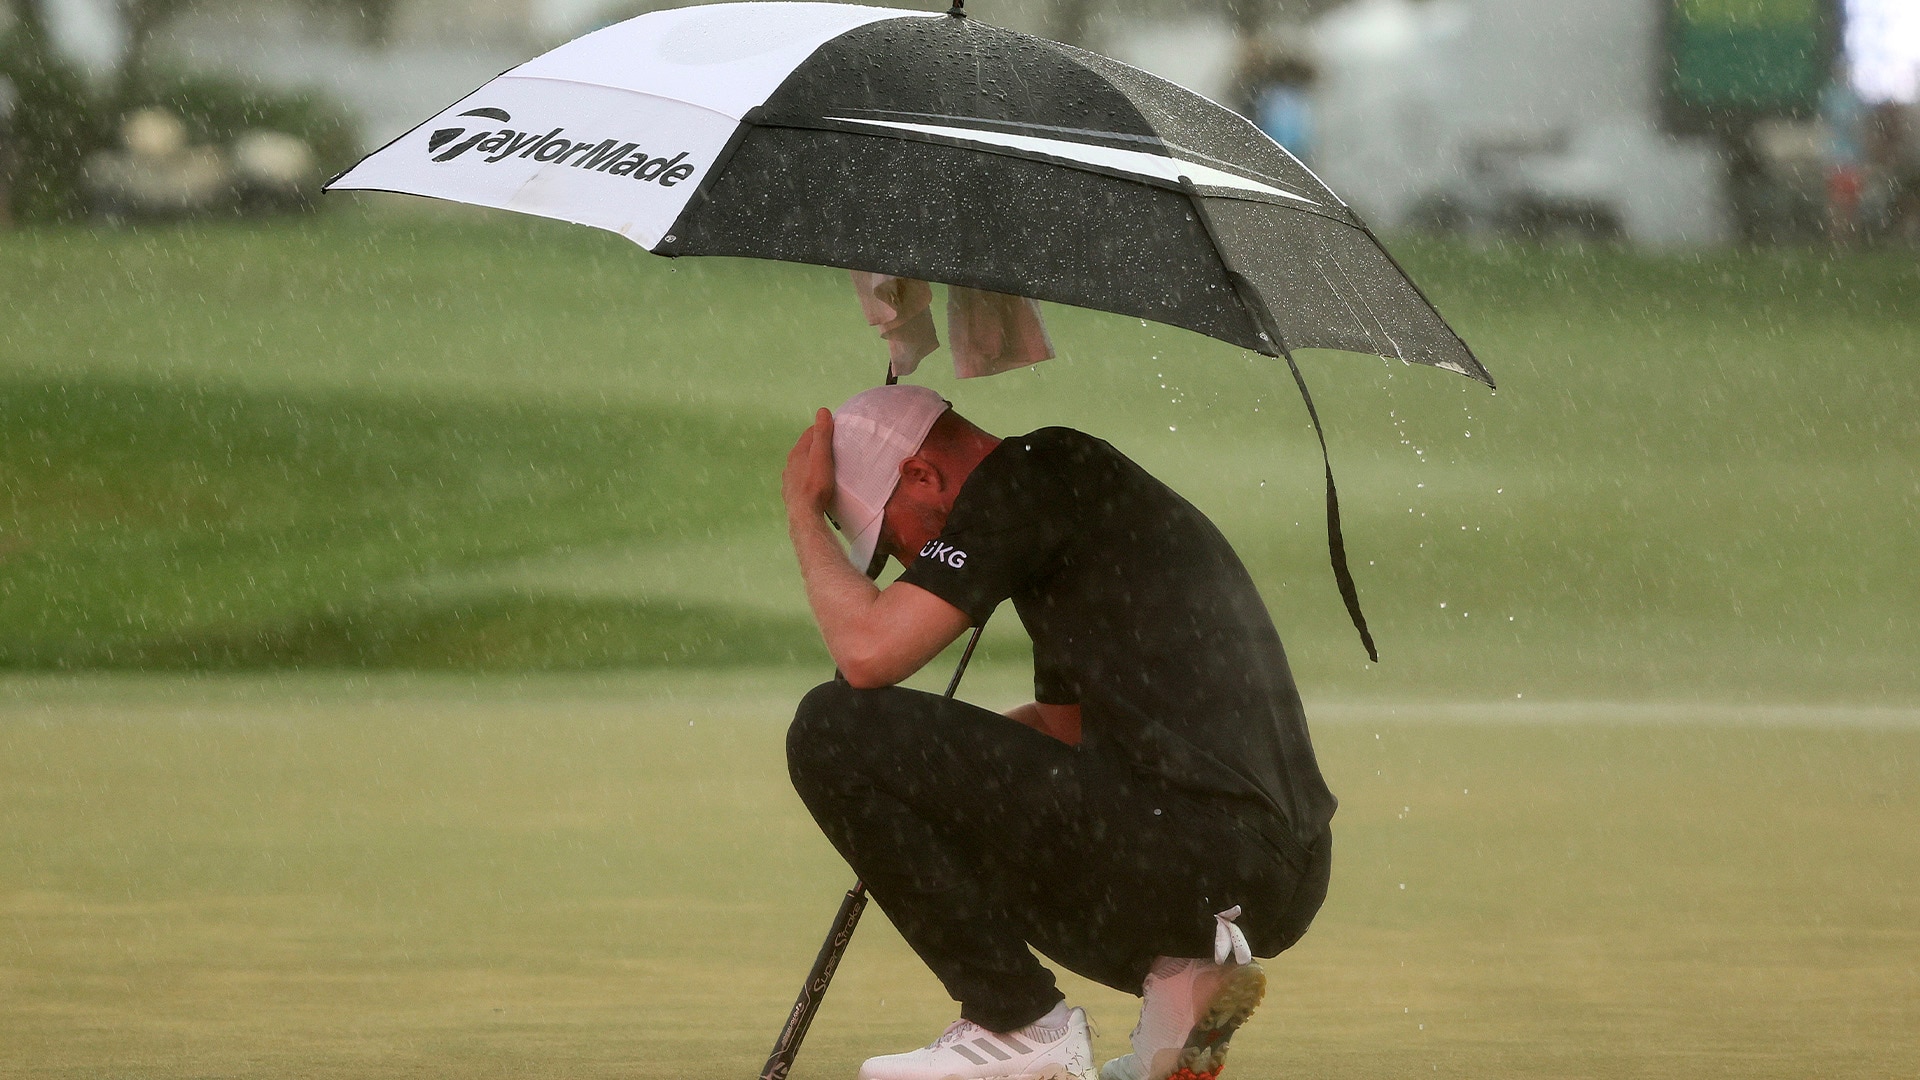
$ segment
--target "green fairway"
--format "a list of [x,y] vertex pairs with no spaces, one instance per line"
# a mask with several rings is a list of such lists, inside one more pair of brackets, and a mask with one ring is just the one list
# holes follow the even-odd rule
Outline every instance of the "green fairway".
[[[875,381],[884,357],[837,271],[749,262],[653,259],[617,237],[506,216],[421,218],[353,211],[318,220],[115,232],[63,229],[8,234],[0,245],[0,462],[0,666],[20,670],[115,668],[694,669],[821,660],[786,553],[775,491],[780,456],[811,411]],[[1451,374],[1329,352],[1301,358],[1328,423],[1356,574],[1384,659],[1366,665],[1326,570],[1318,452],[1281,366],[1184,332],[1074,309],[1048,309],[1060,358],[1030,371],[956,386],[932,357],[930,381],[1000,432],[1065,422],[1111,439],[1213,515],[1253,568],[1309,692],[1383,698],[1575,698],[1884,704],[1920,702],[1920,573],[1913,533],[1920,497],[1920,271],[1908,254],[1741,253],[1659,258],[1618,252],[1396,245],[1397,251],[1502,382],[1497,396]],[[1019,665],[1025,645],[1007,618],[990,633],[986,665]]]
[[[25,1078],[352,1077],[743,1077],[755,1074],[849,877],[789,789],[780,750],[787,711],[808,680],[786,670],[587,676],[8,677],[0,692],[0,1076]],[[1340,796],[1333,895],[1304,943],[1270,964],[1274,991],[1234,1045],[1236,1077],[1906,1077],[1920,1072],[1920,711],[1893,709],[1310,705],[1327,776]],[[952,1005],[875,909],[870,911],[800,1058],[797,1077],[848,1077],[862,1056],[923,1043],[951,1019]],[[1132,999],[1070,979],[1068,991],[1095,1014],[1102,1056],[1123,1051]],[[989,676],[968,689],[988,704],[1014,701],[1020,680]]]

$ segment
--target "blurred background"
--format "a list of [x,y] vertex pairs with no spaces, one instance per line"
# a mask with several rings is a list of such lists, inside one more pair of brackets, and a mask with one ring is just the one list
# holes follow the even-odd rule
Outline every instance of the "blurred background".
[[[1307,161],[1378,228],[1476,233],[1564,233],[1669,248],[1825,238],[1914,238],[1920,227],[1920,127],[1914,110],[1920,67],[1920,14],[1909,0],[1597,0],[1587,3],[1504,0],[1038,0],[1022,3],[976,0],[978,18],[1114,55],[1238,109]],[[220,201],[237,185],[258,202],[289,196],[317,170],[384,143],[497,72],[568,38],[664,4],[590,0],[11,0],[0,11],[11,90],[0,91],[0,116],[13,112],[13,211],[28,220],[89,208],[98,213]]]

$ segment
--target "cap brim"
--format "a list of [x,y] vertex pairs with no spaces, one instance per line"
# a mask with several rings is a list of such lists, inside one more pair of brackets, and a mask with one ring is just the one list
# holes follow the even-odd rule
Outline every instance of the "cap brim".
[[884,514],[874,517],[868,525],[848,537],[850,560],[856,569],[864,574],[871,564],[884,521]]

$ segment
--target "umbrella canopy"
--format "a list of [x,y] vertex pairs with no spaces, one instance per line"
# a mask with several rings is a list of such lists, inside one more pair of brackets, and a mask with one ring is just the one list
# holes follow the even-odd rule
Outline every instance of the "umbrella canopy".
[[328,189],[391,190],[513,210],[611,229],[662,255],[733,255],[813,263],[941,282],[1121,313],[1189,329],[1272,356],[1305,347],[1361,351],[1446,368],[1493,385],[1488,373],[1358,219],[1311,171],[1247,120],[1183,88],[1097,54],[948,15],[824,3],[734,3],[656,11],[589,34],[504,73],[335,179]]

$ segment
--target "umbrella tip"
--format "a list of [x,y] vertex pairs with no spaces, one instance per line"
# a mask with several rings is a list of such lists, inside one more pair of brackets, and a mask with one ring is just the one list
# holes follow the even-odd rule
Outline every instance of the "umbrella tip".
[[952,4],[946,14],[956,18],[965,18],[966,14],[964,10],[964,0],[952,0]]

